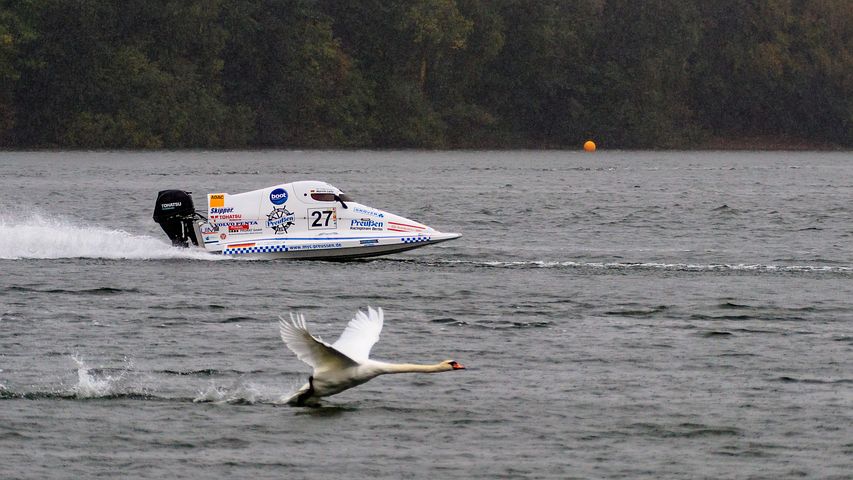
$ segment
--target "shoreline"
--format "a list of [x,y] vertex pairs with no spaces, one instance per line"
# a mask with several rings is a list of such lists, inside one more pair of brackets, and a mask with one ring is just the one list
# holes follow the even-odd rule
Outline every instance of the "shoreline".
[[[437,148],[365,146],[359,147],[285,145],[257,147],[249,146],[240,146],[216,148],[196,147],[174,148],[100,148],[45,146],[34,146],[18,148],[10,147],[0,147],[0,153],[49,152],[183,152],[195,151],[228,152],[247,151],[251,152],[266,151],[380,151],[420,151],[424,152],[459,151],[564,151],[568,152],[575,151],[583,152],[583,140],[576,145],[542,144],[519,142],[515,145],[484,142],[478,145],[454,145]],[[590,138],[595,141],[600,152],[613,151],[785,151],[853,152],[853,146],[804,139],[779,136],[754,136],[728,137],[718,136],[693,144],[686,144],[682,146],[637,148],[625,147],[609,147],[604,139]]]
[[691,150],[749,151],[851,151],[853,148],[831,143],[797,138],[769,136],[746,136],[742,137],[714,137],[689,149]]

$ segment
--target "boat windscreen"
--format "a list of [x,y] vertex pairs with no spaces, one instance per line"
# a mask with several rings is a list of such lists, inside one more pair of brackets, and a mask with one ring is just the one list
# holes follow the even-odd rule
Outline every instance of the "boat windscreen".
[[332,193],[311,193],[311,198],[316,201],[331,202],[336,201],[339,199],[345,202],[354,201],[351,197],[343,193],[342,193],[336,197],[336,195]]
[[331,202],[335,201],[335,195],[332,193],[311,193],[311,197],[313,200],[327,202]]

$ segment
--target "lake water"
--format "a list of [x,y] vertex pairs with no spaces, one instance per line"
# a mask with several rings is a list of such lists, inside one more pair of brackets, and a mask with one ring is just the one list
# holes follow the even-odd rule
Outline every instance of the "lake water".
[[[0,475],[4,478],[777,478],[849,478],[853,465],[853,160],[851,153],[641,152],[289,152],[0,153]],[[172,248],[151,218],[156,192],[168,188],[235,193],[301,179],[326,180],[361,201],[464,236],[458,240],[397,255],[350,262],[234,260]],[[303,383],[310,371],[279,340],[276,316],[302,311],[315,333],[332,342],[359,307],[384,307],[385,327],[372,355],[382,360],[427,363],[453,358],[469,369],[442,374],[385,376],[326,400],[321,408],[291,408],[276,403]]]

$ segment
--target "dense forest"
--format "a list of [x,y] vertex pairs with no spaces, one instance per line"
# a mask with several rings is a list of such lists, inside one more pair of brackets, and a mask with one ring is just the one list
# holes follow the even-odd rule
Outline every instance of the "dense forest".
[[678,148],[700,146],[712,139],[754,137],[791,138],[844,148],[853,147],[853,2],[847,0],[81,0],[0,0],[0,145],[4,148],[542,148],[576,147],[589,137],[610,148]]

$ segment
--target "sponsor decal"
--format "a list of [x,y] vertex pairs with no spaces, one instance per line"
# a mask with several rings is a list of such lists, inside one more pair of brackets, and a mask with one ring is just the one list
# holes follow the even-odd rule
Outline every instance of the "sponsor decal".
[[218,222],[212,225],[218,228],[219,227],[228,227],[240,225],[256,225],[259,223],[254,220],[247,220],[245,221],[230,221]]
[[376,239],[369,239],[367,240],[360,240],[359,243],[363,245],[378,244],[380,240]]
[[238,220],[242,218],[242,214],[238,213],[233,213],[235,208],[231,207],[211,207],[209,210],[209,215],[210,219],[227,220]]
[[201,230],[202,234],[207,235],[209,235],[215,233],[219,231],[219,226],[217,225],[210,224],[206,224],[201,226]]
[[393,222],[389,221],[388,224],[388,231],[409,232],[419,232],[425,230],[425,227],[397,222]]
[[223,233],[221,234],[220,235],[220,239],[224,240],[225,239],[227,238],[227,234]]
[[330,208],[320,208],[308,209],[308,227],[311,230],[326,229],[337,229],[337,221],[336,210],[335,206]]
[[209,194],[209,207],[223,207],[224,205],[225,194]]
[[237,235],[252,234],[261,233],[262,230],[256,221],[248,221],[244,222],[226,222],[219,225],[226,226],[230,235]]
[[350,229],[355,230],[377,230],[381,231],[384,226],[384,222],[372,220],[373,219],[364,218],[362,219],[352,219],[351,222]]
[[243,243],[239,244],[232,244],[225,247],[227,248],[239,248],[252,247],[256,245],[255,243]]
[[182,202],[173,202],[171,203],[162,203],[161,205],[161,209],[164,210],[169,210],[173,209],[182,205]]
[[217,219],[222,221],[227,220],[241,220],[243,215],[239,214],[227,214],[225,215],[210,215],[210,218],[215,220]]
[[322,249],[341,248],[342,244],[338,242],[333,243],[319,243],[298,245],[294,245],[288,246],[289,250],[311,250]]
[[288,195],[287,191],[281,188],[277,188],[270,192],[269,198],[271,202],[275,205],[282,205],[286,203],[288,199]]
[[380,218],[384,218],[384,213],[379,212],[374,210],[358,207],[353,208],[353,212],[360,214],[362,214],[372,216]]
[[266,225],[271,228],[277,233],[287,233],[288,228],[294,225],[294,213],[287,210],[286,206],[279,208],[274,208],[271,213],[267,215],[268,219]]

